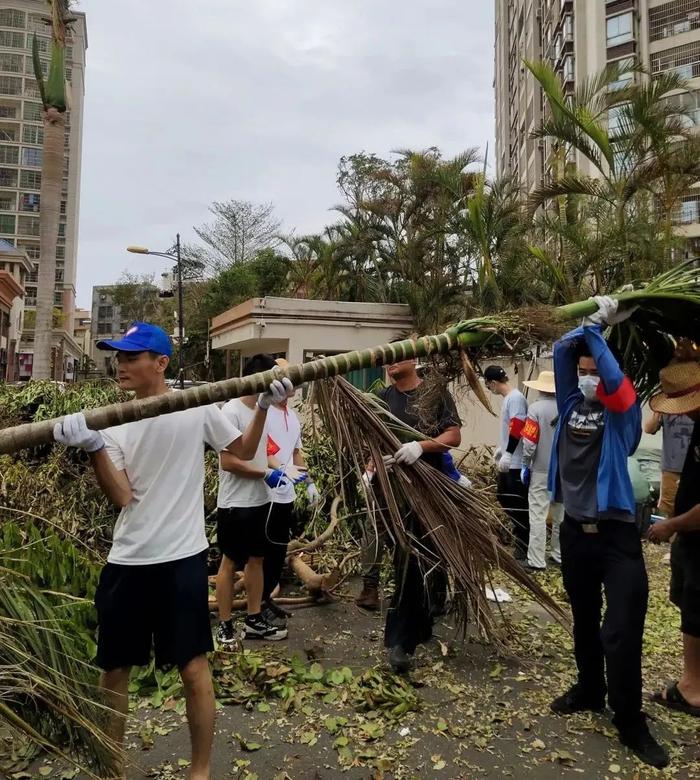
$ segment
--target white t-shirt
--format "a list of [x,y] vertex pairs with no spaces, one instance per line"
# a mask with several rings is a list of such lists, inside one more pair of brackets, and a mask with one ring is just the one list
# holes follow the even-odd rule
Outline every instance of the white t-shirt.
[[107,561],[118,564],[141,565],[167,562],[187,558],[208,548],[204,519],[204,444],[208,444],[218,453],[242,435],[239,429],[231,424],[216,406],[204,406],[109,428],[102,432],[108,455],[117,469],[125,471],[133,493],[133,500],[122,509],[114,529],[113,542]]
[[[283,410],[272,405],[268,411],[267,426],[267,432],[268,454],[273,455],[280,463],[283,469],[293,464],[293,456],[295,449],[301,449],[301,425],[298,417],[294,411],[287,407]],[[295,491],[293,483],[289,482],[286,486],[280,486],[272,491],[272,499],[274,503],[292,503],[295,498]]]
[[[271,491],[262,478],[256,479],[250,479],[219,469],[218,508],[252,507],[261,506],[271,501]],[[225,404],[222,410],[227,419],[239,430],[244,431],[253,420],[255,410],[248,407],[239,399],[233,399]],[[247,462],[253,467],[262,471],[267,470],[267,423],[266,421],[256,453],[253,459]]]
[[[504,398],[501,413],[501,423],[500,446],[503,453],[505,453],[508,446],[511,419],[518,418],[524,422],[526,420],[528,412],[528,405],[525,397],[518,389],[514,389]],[[512,456],[511,469],[520,469],[522,465],[523,447],[523,442],[521,438],[516,449]]]

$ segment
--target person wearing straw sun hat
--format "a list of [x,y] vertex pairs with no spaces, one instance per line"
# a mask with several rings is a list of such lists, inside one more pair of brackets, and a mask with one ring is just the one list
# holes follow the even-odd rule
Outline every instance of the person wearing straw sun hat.
[[668,542],[675,536],[671,549],[671,567],[670,600],[680,609],[683,640],[683,671],[680,679],[663,690],[652,695],[652,700],[670,708],[700,718],[700,365],[696,359],[677,359],[660,372],[661,392],[651,399],[650,406],[654,412],[665,415],[687,415],[695,422],[678,488],[673,516],[651,525],[647,538],[653,543]]
[[559,541],[559,530],[563,517],[564,509],[562,504],[551,502],[548,486],[548,473],[558,412],[555,394],[555,377],[553,371],[542,371],[537,379],[523,382],[525,386],[540,393],[538,399],[529,406],[525,425],[522,432],[523,446],[523,456],[521,480],[528,487],[529,525],[530,531],[527,558],[527,568],[536,571],[546,569],[546,523],[548,514],[552,515],[551,557],[558,564],[562,563]]

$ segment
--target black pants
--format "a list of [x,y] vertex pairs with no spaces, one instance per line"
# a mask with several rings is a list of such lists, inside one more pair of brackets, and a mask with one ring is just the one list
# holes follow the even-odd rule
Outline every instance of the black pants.
[[266,529],[266,545],[263,564],[264,581],[263,590],[263,600],[267,600],[279,583],[284,565],[293,521],[293,503],[273,503]]
[[529,544],[529,519],[528,488],[521,482],[519,469],[512,469],[505,473],[498,473],[497,496],[499,502],[511,521],[515,540],[515,551],[522,556],[526,558]]
[[[401,646],[406,653],[413,654],[418,645],[428,641],[432,636],[433,618],[434,610],[444,609],[447,593],[447,577],[444,569],[439,566],[432,567],[427,560],[421,564],[415,555],[396,544],[394,551],[394,581],[395,589],[387,615],[385,631],[385,647]],[[430,556],[430,547],[424,538],[421,542]],[[410,527],[410,518],[406,525]]]
[[[614,723],[619,727],[636,724],[641,719],[642,689],[641,667],[643,634],[648,598],[648,582],[639,533],[635,524],[611,520],[599,522],[596,533],[586,533],[577,521],[566,515],[560,531],[563,582],[570,599],[574,623],[574,644],[579,683],[588,698],[603,702],[606,692],[606,671],[608,701],[615,714]],[[605,594],[606,610],[601,626],[602,590]]]

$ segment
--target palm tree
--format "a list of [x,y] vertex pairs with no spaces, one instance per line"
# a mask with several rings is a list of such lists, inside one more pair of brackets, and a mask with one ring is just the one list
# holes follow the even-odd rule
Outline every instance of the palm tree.
[[50,68],[45,82],[43,75],[36,36],[33,43],[34,52],[34,69],[44,109],[44,132],[42,174],[40,196],[40,261],[39,265],[34,346],[33,379],[51,378],[51,360],[52,352],[54,295],[56,268],[56,250],[59,226],[64,157],[65,114],[67,107],[67,96],[65,76],[65,56],[66,38],[74,18],[70,11],[70,0],[47,0],[50,10],[50,26],[52,35]]
[[[656,78],[615,90],[620,74],[627,71],[644,72],[630,61],[610,66],[588,80],[568,100],[553,69],[544,63],[526,63],[544,91],[550,115],[534,135],[552,141],[555,149],[551,181],[533,192],[527,201],[531,215],[546,205],[548,214],[539,223],[548,237],[532,254],[557,280],[563,296],[577,298],[584,288],[565,289],[572,277],[595,292],[656,274],[671,262],[677,240],[672,231],[672,215],[686,189],[700,180],[700,143],[688,126],[687,111],[670,97],[686,88],[686,82],[675,73],[663,74]],[[556,273],[555,264],[564,260],[564,250],[578,252],[578,260],[568,257],[569,268]],[[573,164],[571,152],[576,152],[594,174],[585,175]]]

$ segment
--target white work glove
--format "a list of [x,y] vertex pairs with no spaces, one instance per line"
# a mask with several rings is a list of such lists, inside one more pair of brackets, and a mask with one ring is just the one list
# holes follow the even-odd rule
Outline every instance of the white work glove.
[[502,455],[498,463],[498,469],[499,473],[506,473],[510,470],[512,461],[512,454],[508,452],[502,453]]
[[501,460],[502,454],[502,450],[499,446],[495,451],[493,455],[493,464],[497,467],[500,460]]
[[594,301],[598,307],[598,311],[591,315],[584,318],[583,322],[584,326],[589,325],[608,325],[612,326],[620,323],[626,320],[633,314],[637,307],[629,307],[618,313],[618,301],[610,296],[595,296],[589,299]]
[[283,402],[294,394],[294,387],[291,381],[286,377],[281,380],[275,380],[271,383],[267,392],[260,394],[257,403],[261,409],[266,410],[273,404],[277,404]]
[[467,489],[471,489],[473,485],[472,484],[471,480],[469,478],[462,474],[459,479],[458,482],[459,485]]
[[321,502],[321,496],[313,481],[307,485],[307,497],[308,501],[311,506],[315,506]]
[[82,449],[89,453],[97,452],[106,446],[100,431],[89,430],[83,412],[68,415],[61,421],[55,424],[53,433],[55,441],[63,445]]
[[409,465],[415,464],[423,454],[423,449],[419,441],[412,441],[402,445],[393,456],[395,462],[400,464]]

